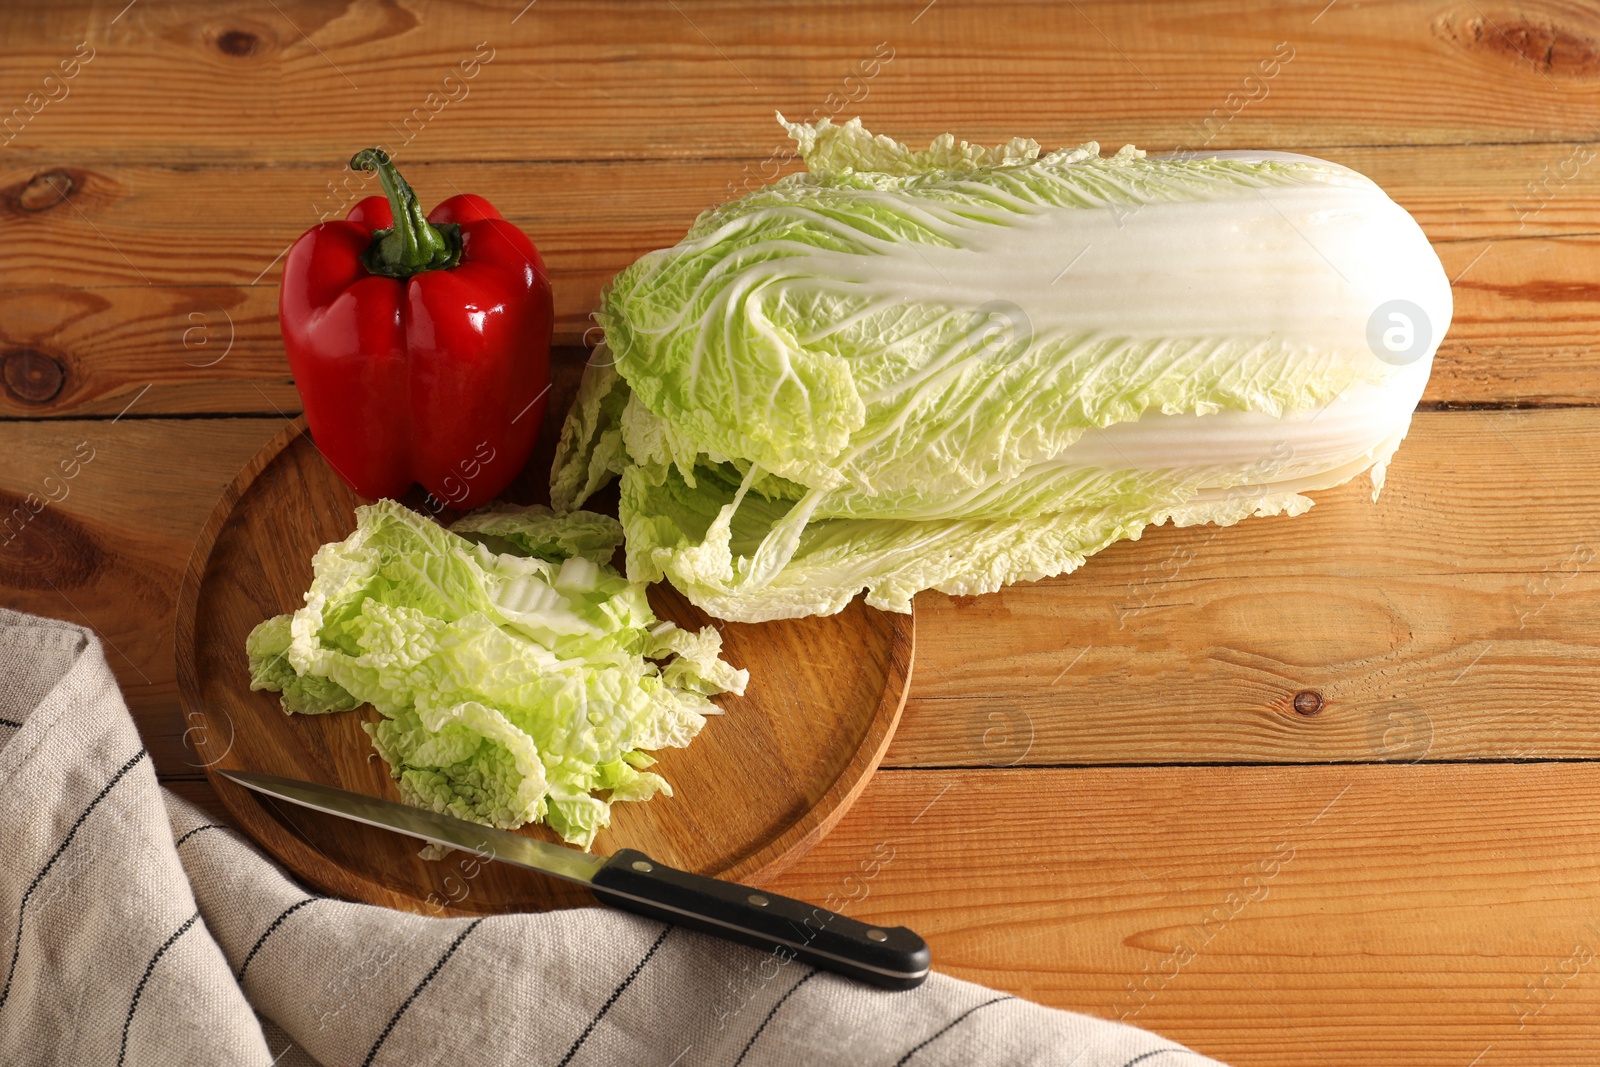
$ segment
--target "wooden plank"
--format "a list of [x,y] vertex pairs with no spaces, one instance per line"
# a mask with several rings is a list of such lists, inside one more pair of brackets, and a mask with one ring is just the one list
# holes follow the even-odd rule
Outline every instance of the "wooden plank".
[[919,599],[917,673],[901,730],[887,765],[1148,762],[1470,759],[1600,755],[1600,737],[1591,726],[1600,707],[1600,570],[1600,451],[1591,410],[1423,413],[1399,451],[1380,502],[1371,503],[1365,480],[1317,495],[1318,505],[1301,518],[1252,519],[1230,529],[1161,527],[1098,554],[1075,574],[966,599],[927,593]]
[[1519,766],[1224,768],[881,772],[836,831],[773,884],[780,892],[839,906],[868,922],[908,924],[929,939],[936,969],[1052,1005],[1142,1025],[1238,1067],[1464,1067],[1468,1064],[1586,1065],[1600,1039],[1599,932],[1592,905],[1600,875],[1600,766],[1547,764]]
[[[1384,497],[1374,505],[1360,485],[1322,493],[1317,507],[1300,518],[1251,520],[1231,529],[1163,527],[1101,553],[1074,575],[971,598],[921,596],[916,672],[902,727],[886,759],[889,766],[1502,759],[1600,756],[1593,720],[1600,707],[1600,579],[1592,547],[1600,543],[1600,411],[1566,410],[1422,413],[1396,459]],[[0,478],[8,515],[26,492],[48,493],[43,479],[86,438],[97,450],[61,503],[51,505],[0,552],[0,583],[8,606],[91,622],[114,643],[110,653],[164,773],[185,773],[184,727],[173,697],[170,635],[176,579],[221,487],[279,424],[276,420],[70,421],[0,423],[0,449],[10,458]],[[1312,716],[1293,710],[1299,693],[1318,693],[1323,703]],[[558,408],[574,385],[566,373],[558,379]]]
[[1441,258],[1452,280],[1455,309],[1452,325],[1441,347],[1423,402],[1433,404],[1589,404],[1600,394],[1600,351],[1596,347],[1596,323],[1600,321],[1600,287],[1595,281],[1600,263],[1600,238],[1590,236],[1558,239],[1529,238],[1500,241],[1468,241],[1440,246]]
[[739,3],[537,5],[519,14],[522,2],[327,7],[304,0],[219,10],[199,1],[133,7],[80,0],[8,11],[0,22],[8,53],[0,93],[13,118],[11,152],[35,160],[157,159],[186,163],[340,159],[374,139],[393,139],[435,158],[604,159],[728,157],[774,141],[770,114],[861,114],[916,140],[954,129],[972,138],[1003,139],[1021,130],[1052,143],[1090,139],[1212,146],[1578,141],[1593,137],[1600,110],[1593,78],[1600,52],[1582,10],[1550,1],[1482,12],[1471,4],[1443,11],[1421,0],[1382,5],[1273,4],[1258,0],[1210,0],[1181,7],[1086,0],[1079,4],[788,0],[753,13]]
[[[282,251],[322,213],[339,214],[358,192],[329,193],[338,172],[330,167],[198,168],[140,165],[33,168],[12,161],[0,166],[0,203],[13,253],[0,268],[0,359],[25,350],[59,367],[60,389],[27,396],[0,390],[0,415],[115,414],[148,384],[140,409],[145,413],[296,412],[299,406],[283,357],[275,310]],[[1600,239],[1594,235],[1600,193],[1581,180],[1551,185],[1545,173],[1561,174],[1565,149],[1531,157],[1527,148],[1490,147],[1333,150],[1326,153],[1375,177],[1428,229],[1456,286],[1456,313],[1426,398],[1429,403],[1589,403],[1600,391],[1594,324],[1600,320]],[[413,167],[411,177],[428,200],[471,188],[489,196],[539,243],[554,276],[559,340],[573,345],[584,338],[603,283],[640,254],[676,242],[698,212],[723,200],[740,176],[727,160],[625,164],[432,164]],[[197,215],[197,202],[228,207]],[[252,210],[235,210],[242,196]]]
[[[182,167],[115,163],[97,167],[38,167],[11,159],[0,167],[0,199],[17,253],[0,266],[0,290],[87,285],[246,285],[277,282],[282,271],[279,256],[294,238],[321,219],[342,217],[356,198],[379,193],[375,179],[350,172],[337,157],[321,164],[259,167],[243,173],[233,166]],[[427,204],[466,190],[482,193],[535,239],[557,278],[587,273],[610,275],[645,252],[677,242],[701,211],[743,193],[738,160],[596,163],[408,163],[407,176]],[[1437,242],[1593,236],[1600,194],[1579,176],[1563,182],[1572,147],[1312,148],[1308,149],[1367,173],[1413,214]],[[239,199],[247,197],[252,210],[237,211]],[[198,214],[196,204],[216,205]]]
[[0,416],[25,417],[88,415],[222,413],[298,414],[301,406],[284,353],[277,319],[277,286],[139,286],[0,290],[0,370],[30,366],[32,377],[6,373],[8,388],[0,389]]
[[[282,254],[303,232],[323,219],[342,218],[360,197],[382,194],[376,180],[350,171],[337,156],[323,165],[255,168],[112,165],[101,168],[55,167],[39,169],[11,162],[0,168],[0,198],[18,254],[0,268],[0,290],[87,286],[275,286],[281,278]],[[679,241],[699,212],[727,200],[737,171],[727,163],[408,164],[405,175],[428,206],[465,190],[480,193],[531,235],[557,278],[574,278],[568,286],[587,293],[645,252]],[[582,318],[593,306],[593,299],[563,311]]]

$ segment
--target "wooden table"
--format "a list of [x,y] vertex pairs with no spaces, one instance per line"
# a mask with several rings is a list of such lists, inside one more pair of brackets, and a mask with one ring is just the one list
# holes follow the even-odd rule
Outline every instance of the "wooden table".
[[178,573],[223,484],[299,408],[274,321],[282,251],[306,226],[342,209],[353,150],[387,143],[427,203],[463,189],[485,193],[542,245],[555,278],[567,382],[601,283],[641,252],[676,241],[697,212],[791,167],[772,115],[850,117],[916,144],[944,131],[991,143],[1021,132],[1044,143],[1290,149],[1325,155],[1371,174],[1419,219],[1455,281],[1456,313],[1420,412],[1376,505],[1359,485],[1325,493],[1307,517],[1148,534],[1100,554],[1076,575],[975,598],[922,595],[915,685],[887,764],[841,827],[777,884],[797,896],[849,896],[854,914],[918,927],[942,970],[1058,1006],[1146,1025],[1237,1065],[1590,1064],[1600,1034],[1600,585],[1594,564],[1600,523],[1600,224],[1592,165],[1600,116],[1600,16],[1590,4],[1413,2],[979,4],[967,1],[471,5],[464,2],[60,2],[0,10],[0,371],[0,503],[6,516],[50,500],[0,547],[0,603],[94,626],[167,784],[207,803],[177,705],[171,640]]

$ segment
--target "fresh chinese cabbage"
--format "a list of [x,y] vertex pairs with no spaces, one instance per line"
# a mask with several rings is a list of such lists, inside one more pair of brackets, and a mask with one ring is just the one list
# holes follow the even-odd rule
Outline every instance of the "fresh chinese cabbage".
[[710,626],[695,634],[654,618],[642,587],[618,575],[608,563],[623,534],[616,519],[583,511],[557,517],[549,509],[496,506],[468,515],[448,530],[390,500],[357,509],[357,528],[345,541],[324,545],[313,558],[314,577],[301,610],[261,622],[246,640],[253,689],[279,691],[286,712],[323,713],[371,704],[383,717],[364,726],[408,802],[508,829],[542,819],[570,842],[586,847],[609,821],[610,803],[672,792],[664,779],[650,771],[647,750],[686,746],[717,708],[707,697],[744,690],[748,676],[720,659],[720,635]]
[[1046,154],[1025,138],[986,150],[943,136],[924,152],[825,119],[813,125],[786,124],[809,169],[703,214],[679,244],[644,256],[612,280],[599,311],[607,342],[595,352],[563,431],[551,482],[556,510],[570,510],[617,476],[630,579],[668,579],[698,605],[724,618],[751,621],[838,611],[864,589],[870,605],[905,612],[920,589],[969,594],[1073,570],[1091,553],[1161,522],[1230,524],[1250,515],[1299,514],[1312,504],[1304,494],[1370,471],[1375,489],[1407,428],[1453,308],[1442,267],[1415,221],[1367,178],[1333,162],[1271,153],[1152,159],[1129,147],[1103,158],[1096,143]]

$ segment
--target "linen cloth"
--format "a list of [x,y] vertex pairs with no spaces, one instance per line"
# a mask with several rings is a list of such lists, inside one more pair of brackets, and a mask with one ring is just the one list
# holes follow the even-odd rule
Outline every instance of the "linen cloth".
[[1216,1062],[1133,1027],[1040,1006],[936,973],[917,991],[885,992],[658,922],[603,908],[470,919],[425,918],[309,893],[237,833],[160,786],[95,635],[76,625],[0,610],[0,1062],[9,1065],[238,1065],[292,1067],[429,1064],[692,1067],[1003,1064],[1072,1067],[1185,1067]]

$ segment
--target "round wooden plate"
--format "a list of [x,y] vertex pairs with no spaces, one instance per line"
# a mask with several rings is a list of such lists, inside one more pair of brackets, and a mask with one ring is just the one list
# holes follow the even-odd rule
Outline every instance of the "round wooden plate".
[[[253,458],[224,495],[196,544],[180,592],[176,648],[180,691],[190,735],[215,790],[237,824],[300,878],[321,890],[346,898],[431,914],[477,914],[592,904],[587,891],[507,864],[476,862],[461,852],[436,861],[422,859],[412,839],[260,797],[215,773],[222,768],[288,775],[398,800],[395,784],[361,728],[374,709],[315,716],[285,714],[275,693],[250,691],[244,641],[257,622],[301,605],[316,547],[350,534],[358,498],[332,473],[297,420]],[[727,714],[712,718],[689,748],[656,753],[674,796],[614,806],[612,826],[599,835],[593,850],[604,855],[631,846],[685,870],[759,884],[794,860],[828,831],[857,797],[886,750],[904,703],[913,660],[913,618],[880,612],[856,602],[836,616],[754,624],[722,623],[725,658],[751,672],[747,694],[716,698]],[[711,620],[666,585],[651,589],[651,602],[661,617],[695,629]],[[558,841],[541,825],[521,832]]]

